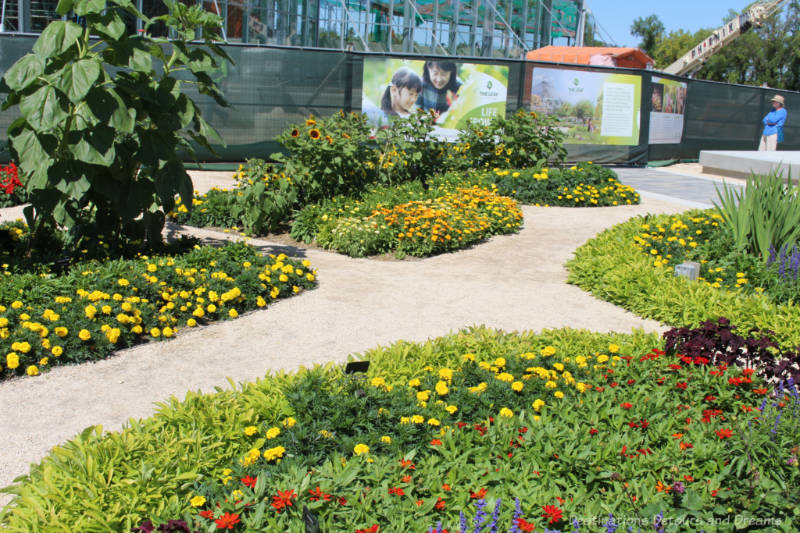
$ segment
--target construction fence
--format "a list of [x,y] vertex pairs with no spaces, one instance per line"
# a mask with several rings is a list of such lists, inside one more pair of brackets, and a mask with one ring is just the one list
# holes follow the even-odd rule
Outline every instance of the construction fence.
[[[224,48],[235,61],[218,74],[218,82],[231,106],[224,109],[205,96],[192,94],[209,123],[217,129],[227,145],[216,147],[216,154],[198,153],[202,161],[241,161],[253,157],[267,158],[281,147],[273,140],[280,132],[312,115],[325,117],[341,110],[364,112],[378,125],[407,110],[390,98],[389,84],[400,86],[400,77],[433,99],[416,105],[435,106],[440,118],[437,132],[450,141],[469,120],[487,120],[496,114],[511,114],[521,109],[555,116],[567,138],[568,160],[616,164],[644,165],[651,161],[698,159],[700,150],[756,150],[763,126],[760,121],[770,109],[770,99],[776,94],[783,95],[789,118],[779,150],[800,150],[800,93],[687,79],[653,71],[534,62],[516,59],[399,54],[230,44]],[[0,36],[0,75],[31,49],[36,36]],[[19,114],[15,108],[0,112],[0,160],[8,160],[6,129]],[[431,68],[448,77],[448,87],[431,89]]]

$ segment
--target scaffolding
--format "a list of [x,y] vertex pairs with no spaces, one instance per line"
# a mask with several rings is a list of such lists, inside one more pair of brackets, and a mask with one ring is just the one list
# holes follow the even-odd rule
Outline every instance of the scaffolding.
[[[195,0],[208,10],[220,14],[223,20],[225,38],[229,42],[326,48],[348,50],[493,57],[521,57],[526,51],[551,44],[555,38],[566,38],[568,44],[575,44],[584,0]],[[60,18],[55,12],[56,0],[2,0],[3,18],[0,22],[0,32],[38,33],[52,20]],[[162,14],[167,10],[161,0],[134,0],[137,6],[148,17]],[[130,21],[129,32],[141,31],[141,21]]]

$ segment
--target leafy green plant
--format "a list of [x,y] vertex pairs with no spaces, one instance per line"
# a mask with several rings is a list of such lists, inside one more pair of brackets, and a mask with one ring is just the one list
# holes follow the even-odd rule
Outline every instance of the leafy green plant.
[[559,128],[555,127],[555,119],[548,116],[520,110],[509,118],[494,116],[488,126],[475,122],[468,128],[459,132],[458,143],[455,157],[449,160],[458,168],[472,167],[505,168],[519,169],[563,162],[567,150],[563,147],[564,135]]
[[759,175],[753,174],[748,178],[744,191],[739,191],[724,182],[721,190],[717,188],[718,200],[714,204],[724,221],[733,238],[734,246],[738,251],[753,254],[765,262],[770,258],[770,248],[779,250],[785,247],[792,248],[800,239],[800,188],[792,185],[791,175],[785,184],[781,172],[774,172],[767,175]]
[[443,158],[446,152],[446,143],[434,136],[435,115],[420,110],[406,118],[398,118],[392,122],[391,126],[377,131],[375,140],[380,149],[380,158],[378,162],[378,170],[380,182],[389,185],[418,180],[425,186],[433,175],[443,170]]
[[[60,0],[56,10],[60,16],[71,12],[85,20],[85,27],[66,20],[57,20],[48,25],[33,46],[33,52],[25,55],[5,73],[4,79],[10,90],[2,109],[18,105],[22,116],[10,125],[8,133],[13,158],[19,161],[20,171],[32,206],[25,210],[26,219],[37,236],[58,224],[73,230],[73,240],[90,239],[103,232],[108,240],[146,239],[151,242],[160,241],[166,211],[173,210],[175,194],[180,194],[185,204],[191,200],[192,184],[183,166],[181,149],[190,149],[189,139],[210,149],[209,138],[220,140],[189,97],[181,91],[184,84],[193,83],[200,93],[224,102],[210,75],[219,67],[218,59],[231,60],[214,42],[222,20],[202,7],[167,0],[168,14],[151,19],[146,17],[128,0]],[[132,36],[126,35],[125,16],[143,19],[146,28],[163,22],[178,38],[155,38],[146,32]],[[199,36],[204,46],[187,44]]]

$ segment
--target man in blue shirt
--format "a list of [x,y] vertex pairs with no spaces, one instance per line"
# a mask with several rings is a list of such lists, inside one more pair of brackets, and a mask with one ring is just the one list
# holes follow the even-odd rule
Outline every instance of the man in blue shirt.
[[771,100],[773,110],[766,115],[762,121],[764,127],[759,146],[759,151],[774,151],[776,150],[779,137],[783,138],[783,129],[787,116],[787,112],[784,106],[784,98],[779,95],[775,95]]

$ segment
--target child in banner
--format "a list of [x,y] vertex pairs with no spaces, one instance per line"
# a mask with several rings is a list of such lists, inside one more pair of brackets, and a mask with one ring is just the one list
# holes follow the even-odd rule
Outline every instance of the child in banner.
[[434,110],[437,115],[446,112],[455,100],[461,83],[458,79],[458,69],[456,64],[452,62],[426,61],[423,67],[423,85],[422,92],[417,101],[417,106],[424,110]]
[[385,90],[381,100],[381,110],[388,116],[408,117],[414,109],[414,107],[422,90],[423,82],[421,78],[410,69],[404,67],[396,71],[392,77],[390,85]]

